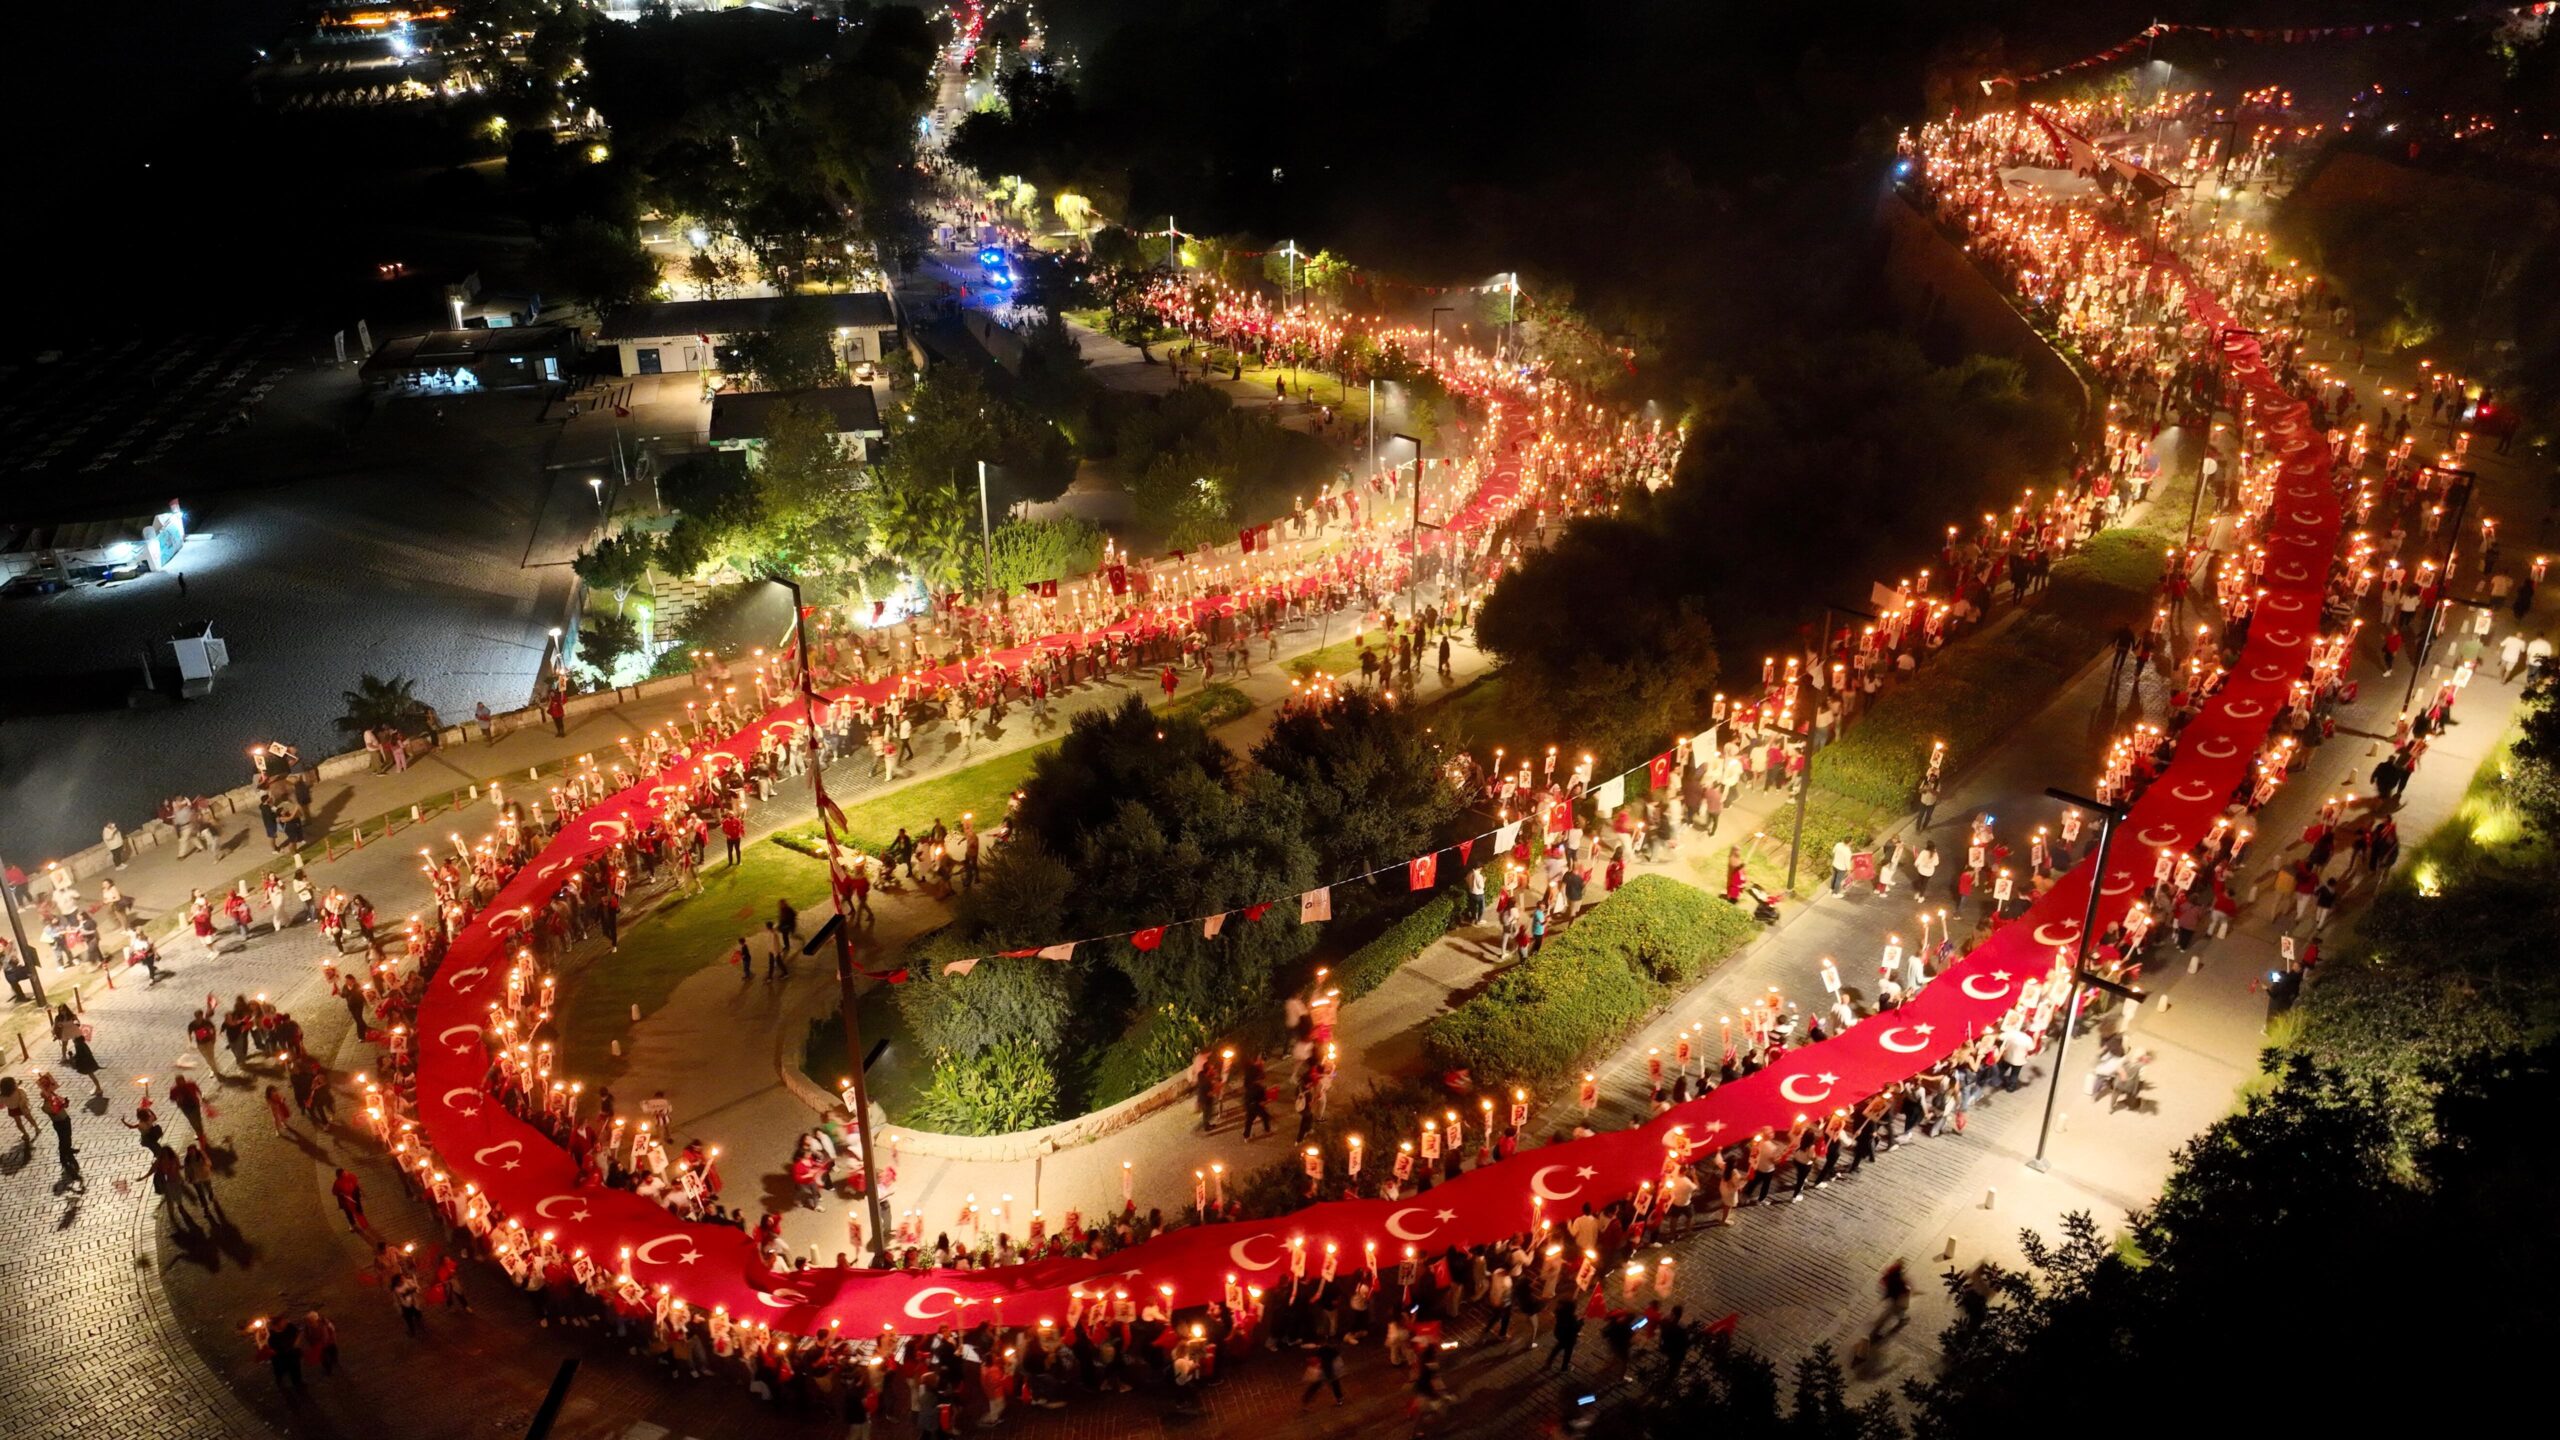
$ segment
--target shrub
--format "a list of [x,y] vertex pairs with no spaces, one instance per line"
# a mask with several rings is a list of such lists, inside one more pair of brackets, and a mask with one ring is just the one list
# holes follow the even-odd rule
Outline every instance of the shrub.
[[2165,546],[2160,538],[2141,529],[2115,528],[2101,532],[2075,552],[2053,563],[2049,588],[2037,605],[2041,615],[2076,626],[2103,640],[2122,624],[2139,626],[2147,620],[2146,609],[2163,576]]
[[1386,978],[1448,932],[1458,907],[1455,894],[1446,891],[1432,895],[1418,908],[1390,924],[1384,932],[1359,948],[1341,962],[1332,978],[1346,1005],[1375,990]]
[[1755,931],[1747,913],[1683,882],[1650,875],[1640,876],[1575,921],[1549,943],[1551,950],[1569,935],[1577,947],[1612,951],[1656,983],[1684,983],[1741,947]]
[[1689,980],[1739,950],[1755,931],[1743,913],[1675,880],[1642,876],[1552,936],[1542,954],[1507,969],[1480,995],[1430,1023],[1425,1032],[1425,1052],[1435,1071],[1466,1070],[1481,1085],[1522,1081],[1542,1085],[1572,1071],[1586,1056],[1623,1036],[1640,1021],[1666,987],[1657,977]]
[[1585,1056],[1632,1027],[1651,1005],[1655,988],[1616,955],[1569,944],[1559,936],[1539,957],[1514,965],[1473,1001],[1431,1022],[1425,1032],[1425,1051],[1435,1071],[1469,1071],[1479,1086],[1527,1080],[1540,1082],[1568,1071]]
[[962,1135],[998,1135],[1050,1125],[1059,1118],[1060,1100],[1058,1082],[1037,1045],[1025,1038],[1007,1038],[974,1055],[938,1054],[930,1082],[920,1098],[915,1117],[920,1127]]
[[947,961],[964,957],[966,948],[948,927],[911,945],[901,962],[912,968],[912,980],[892,990],[899,1012],[927,1052],[971,1056],[1007,1042],[1020,1041],[1043,1053],[1055,1053],[1067,1033],[1074,1011],[1076,987],[1068,964],[1029,959],[988,958],[967,974],[945,975],[940,968]]
[[1211,1037],[1207,1025],[1196,1014],[1167,1004],[1143,1014],[1121,1037],[1103,1050],[1094,1067],[1089,1109],[1101,1109],[1148,1090],[1187,1068]]

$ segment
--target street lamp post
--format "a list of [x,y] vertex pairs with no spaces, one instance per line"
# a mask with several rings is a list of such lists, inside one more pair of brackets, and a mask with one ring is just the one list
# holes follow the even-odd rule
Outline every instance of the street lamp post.
[[995,583],[995,570],[993,562],[988,484],[988,463],[981,459],[976,462],[979,496],[981,503],[982,541],[986,563],[986,583],[991,591]]
[[[2476,478],[2474,472],[2456,467],[2429,465],[2423,470],[2460,478],[2460,488],[2454,499],[2453,511],[2443,530],[2444,542],[2438,569],[2437,585],[2450,589],[2454,554]],[[2402,708],[2404,714],[2414,702],[2414,696],[2437,634],[2439,619],[2447,601],[2441,593],[2436,601],[2429,605],[2425,625],[2410,656],[2411,673]]]
[[[1809,800],[1813,725],[1808,721],[1806,767],[1795,788],[1795,801],[1789,859],[1785,888],[1790,897],[1797,882],[1803,833]],[[1827,682],[1835,611],[1874,621],[1879,619],[1875,614],[1854,607],[1826,604],[1815,666],[1807,681],[1829,693]],[[1845,729],[1847,713],[1845,703],[1841,707],[1841,725]],[[1834,693],[1831,698],[1836,702],[1841,698]]]
[[1419,549],[1419,532],[1423,525],[1420,519],[1424,470],[1423,443],[1418,437],[1398,432],[1390,438],[1412,445],[1415,466],[1409,535],[1408,594],[1408,617],[1418,616],[1418,590],[1421,553]]
[[1437,337],[1439,321],[1438,316],[1444,313],[1454,313],[1455,307],[1442,306],[1433,308],[1430,312],[1430,337],[1429,356],[1436,371],[1437,357]]
[[2064,1068],[2082,985],[2094,986],[2134,1001],[2143,998],[2140,990],[2088,972],[2088,959],[2097,924],[2099,904],[2107,876],[2115,827],[2125,818],[2125,809],[2057,788],[2047,788],[2047,796],[2100,817],[2098,846],[2072,968],[2072,981],[2062,1008],[2062,1027],[2054,1053],[2052,1079],[2038,1137],[2036,1152],[2027,1165],[2040,1173],[2050,1169],[2046,1153],[2062,1086]]
[[888,1230],[881,1192],[884,1168],[874,1142],[868,1106],[865,1053],[858,1020],[851,929],[842,907],[842,895],[833,884],[836,875],[837,831],[822,787],[822,766],[815,762],[814,739],[821,721],[809,658],[810,642],[798,581],[778,574],[771,577],[786,589],[792,600],[800,687],[808,736],[813,746],[809,771],[826,847],[835,917],[802,951],[808,954],[829,930],[833,932],[840,997],[840,1018],[845,1040],[857,1134],[866,1171],[865,1197],[870,1243],[875,1251],[885,1248]]
[[5,910],[6,920],[17,951],[27,969],[34,989],[35,1001],[40,1007],[50,1007],[41,976],[43,957],[30,947],[18,910],[15,887],[5,881],[6,859],[0,859],[0,910]]

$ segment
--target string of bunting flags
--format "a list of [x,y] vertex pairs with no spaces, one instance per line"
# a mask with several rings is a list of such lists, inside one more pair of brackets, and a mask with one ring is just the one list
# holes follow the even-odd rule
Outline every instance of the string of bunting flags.
[[[944,976],[966,975],[987,959],[1036,959],[1061,963],[1073,959],[1080,947],[1127,940],[1134,949],[1147,953],[1158,949],[1169,932],[1198,925],[1205,940],[1220,937],[1229,918],[1240,915],[1246,923],[1257,922],[1291,897],[1280,897],[1140,928],[947,961],[941,969]],[[1295,895],[1300,924],[1321,923],[1332,919],[1331,890],[1400,871],[1407,875],[1409,892],[1417,893],[1438,888],[1440,855],[1455,850],[1461,870],[1472,862],[1475,845],[1491,837],[1493,854],[1509,852],[1524,828],[1526,820],[1514,819],[1403,861],[1395,862],[1314,886]],[[1588,792],[1604,816],[1624,805],[1627,779],[1643,771],[1655,789],[1663,787],[1678,752],[1667,751],[1596,784]],[[1551,820],[1549,832],[1560,827]]]
[[2364,38],[2419,29],[2431,23],[2440,28],[2474,21],[2548,17],[2556,7],[2552,0],[2534,4],[2480,9],[2430,22],[2422,19],[2303,27],[2260,27],[2215,25],[2181,22],[2160,22],[2149,25],[2123,41],[2085,57],[2023,77],[2010,77],[2008,82],[2022,87],[2124,60],[2162,38],[2177,34],[2198,34],[2209,38],[2264,43],[2305,43]]

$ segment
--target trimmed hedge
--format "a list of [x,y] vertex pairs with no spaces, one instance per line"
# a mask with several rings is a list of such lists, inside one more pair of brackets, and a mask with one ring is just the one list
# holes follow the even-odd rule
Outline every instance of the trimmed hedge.
[[1755,928],[1747,913],[1695,887],[1660,876],[1639,876],[1549,939],[1550,951],[1569,939],[1576,948],[1615,953],[1640,974],[1657,983],[1678,984],[1695,979],[1704,964],[1724,959],[1749,939]]
[[1386,930],[1344,959],[1332,978],[1346,1005],[1377,989],[1390,975],[1448,932],[1457,912],[1457,896],[1444,891],[1429,897],[1420,907],[1389,925]]
[[1429,1023],[1423,1041],[1433,1070],[1468,1070],[1478,1084],[1545,1083],[1574,1071],[1584,1058],[1625,1035],[1643,1019],[1668,987],[1661,978],[1689,981],[1739,950],[1756,930],[1746,914],[1687,885],[1659,876],[1641,876],[1551,937],[1540,955],[1511,966],[1477,997]]

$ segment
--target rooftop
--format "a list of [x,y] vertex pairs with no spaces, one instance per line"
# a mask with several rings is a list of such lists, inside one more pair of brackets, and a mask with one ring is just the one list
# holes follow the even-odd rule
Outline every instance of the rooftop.
[[569,353],[575,346],[575,333],[566,326],[539,325],[434,331],[386,340],[362,365],[365,371],[461,369],[492,359]]
[[605,320],[599,337],[607,342],[687,335],[718,336],[770,331],[780,328],[793,309],[814,312],[831,328],[886,329],[898,324],[887,298],[876,291],[817,295],[769,296],[643,304],[626,307]]
[[884,433],[873,390],[866,386],[834,386],[782,391],[719,393],[713,400],[709,438],[714,443],[754,440],[769,437],[776,411],[786,405],[817,411],[832,417],[834,433]]

